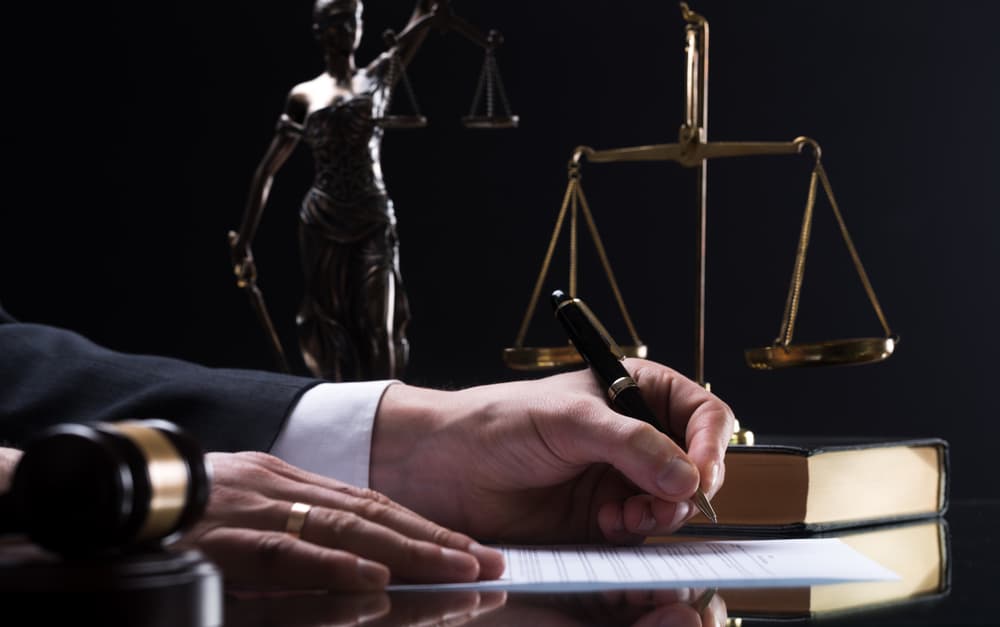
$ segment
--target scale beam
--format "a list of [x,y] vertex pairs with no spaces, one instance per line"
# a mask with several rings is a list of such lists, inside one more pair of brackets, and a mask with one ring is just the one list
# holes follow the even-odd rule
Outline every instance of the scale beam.
[[454,13],[448,0],[437,1],[428,14],[411,24],[397,35],[397,40],[404,46],[410,41],[429,28],[435,28],[443,33],[453,30],[459,33],[467,39],[485,49],[490,49],[502,43],[502,38],[493,38]]
[[588,146],[577,147],[574,153],[574,160],[578,162],[584,158],[595,163],[654,161],[671,161],[687,167],[699,167],[703,160],[717,158],[800,154],[806,146],[811,146],[818,156],[820,146],[813,140],[804,136],[788,142],[700,142],[663,144],[596,150]]

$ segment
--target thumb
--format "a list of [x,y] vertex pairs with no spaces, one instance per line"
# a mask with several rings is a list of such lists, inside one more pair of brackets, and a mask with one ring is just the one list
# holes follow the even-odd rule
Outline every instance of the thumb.
[[568,460],[577,464],[588,464],[602,462],[612,465],[642,490],[661,499],[677,502],[691,499],[700,481],[699,472],[682,448],[670,438],[648,423],[624,416],[605,406],[599,406],[588,418],[575,420],[568,428],[558,430],[556,435],[562,435],[559,448]]

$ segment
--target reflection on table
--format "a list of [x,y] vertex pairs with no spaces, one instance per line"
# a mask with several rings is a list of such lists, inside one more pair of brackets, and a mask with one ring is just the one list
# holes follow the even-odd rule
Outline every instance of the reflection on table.
[[384,626],[407,625],[526,625],[581,626],[650,625],[787,624],[789,617],[827,625],[988,625],[997,623],[992,601],[995,565],[1000,559],[1000,549],[993,529],[1000,510],[1000,500],[954,501],[946,518],[900,527],[860,530],[844,536],[844,540],[874,558],[884,560],[902,576],[901,581],[872,584],[836,584],[811,588],[619,591],[568,594],[481,592],[395,592],[369,596],[321,594],[249,599],[229,595],[225,609],[227,627],[311,627],[352,624]]
[[246,599],[231,598],[226,608],[228,625],[250,626],[315,627],[337,625],[395,626],[428,625],[473,625],[481,627],[507,625],[651,625],[678,627],[694,627],[725,624],[727,616],[724,600],[715,590],[683,588],[570,594],[526,593],[509,594],[502,591],[470,591],[398,592],[364,595],[302,595]]

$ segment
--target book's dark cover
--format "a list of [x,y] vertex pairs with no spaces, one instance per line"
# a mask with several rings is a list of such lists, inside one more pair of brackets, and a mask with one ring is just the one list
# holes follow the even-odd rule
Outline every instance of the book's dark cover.
[[947,511],[950,495],[950,473],[949,446],[946,440],[936,437],[914,438],[860,437],[809,437],[780,435],[758,438],[754,445],[730,445],[727,451],[738,451],[742,454],[776,453],[807,457],[828,452],[873,448],[935,446],[940,450],[939,510],[907,515],[809,524],[801,523],[778,525],[741,525],[700,523],[685,525],[677,533],[695,535],[751,535],[789,537],[810,535],[824,531],[831,531],[882,524],[891,524],[943,515]]

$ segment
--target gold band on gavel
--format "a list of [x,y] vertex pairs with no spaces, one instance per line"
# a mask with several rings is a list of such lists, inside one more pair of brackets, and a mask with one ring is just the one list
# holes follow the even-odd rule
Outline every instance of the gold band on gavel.
[[185,507],[190,479],[190,472],[187,464],[174,446],[166,436],[158,430],[138,422],[107,423],[104,426],[125,436],[140,450],[146,462],[151,491],[149,510],[136,539],[142,540],[163,537],[172,531],[178,523]]

